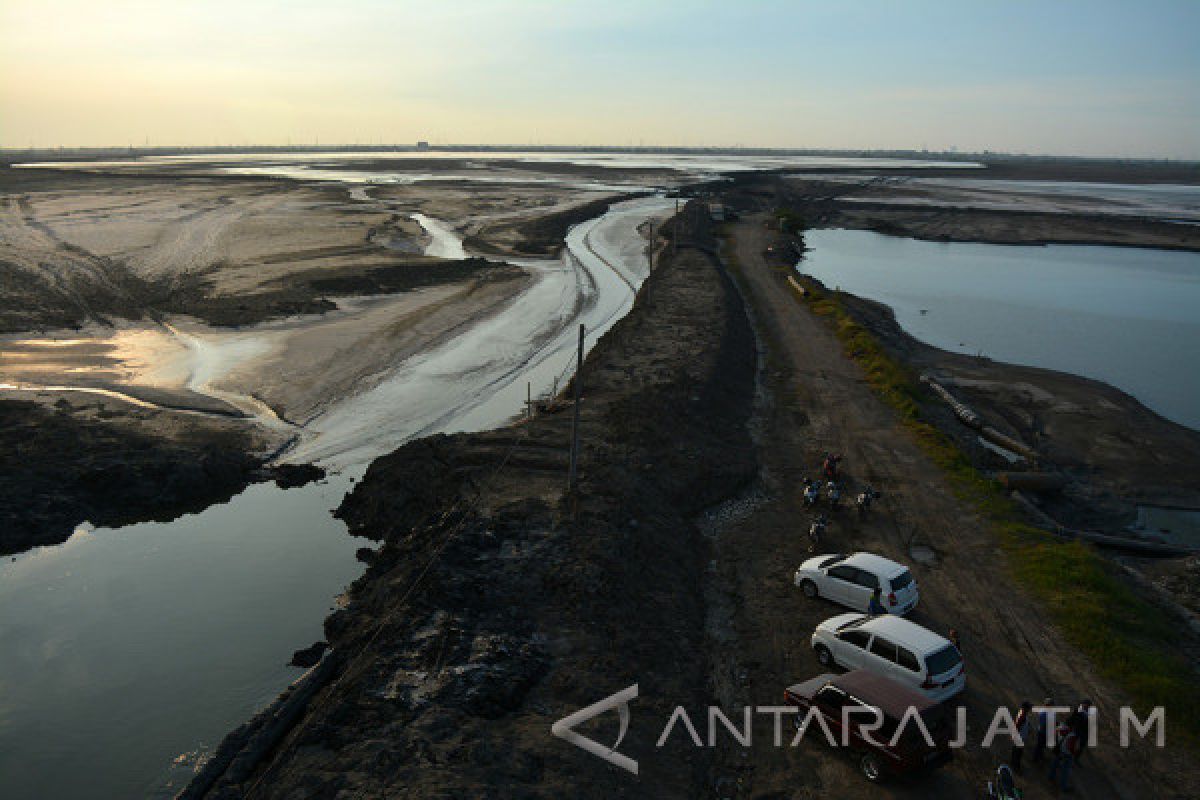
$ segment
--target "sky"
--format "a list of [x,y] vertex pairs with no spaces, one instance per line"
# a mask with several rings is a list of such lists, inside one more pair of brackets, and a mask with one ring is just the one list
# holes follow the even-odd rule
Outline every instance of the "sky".
[[257,144],[406,144],[422,139],[438,143],[727,146],[859,149],[921,149],[1200,159],[1200,0],[1113,2],[1106,0],[831,0],[816,2],[563,0],[553,1],[263,0],[0,0],[0,147]]

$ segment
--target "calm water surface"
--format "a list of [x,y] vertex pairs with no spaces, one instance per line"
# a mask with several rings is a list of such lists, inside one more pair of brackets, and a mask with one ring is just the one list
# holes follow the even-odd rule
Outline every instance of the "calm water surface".
[[1175,421],[1200,430],[1200,254],[1147,249],[1088,246],[1008,246],[970,243],[936,243],[850,230],[818,230],[804,236],[810,250],[797,268],[828,285],[890,305],[902,327],[921,341],[949,350],[1079,374],[1107,382],[1137,397],[1145,405]]
[[286,666],[290,652],[323,637],[322,624],[338,589],[362,573],[353,552],[366,541],[348,536],[344,526],[329,513],[349,488],[349,478],[335,477],[326,483],[284,491],[271,484],[253,485],[232,502],[166,524],[151,523],[79,532],[63,546],[40,548],[0,562],[0,796],[7,798],[124,798],[171,795],[190,775],[194,751],[211,746],[271,700],[304,671]]

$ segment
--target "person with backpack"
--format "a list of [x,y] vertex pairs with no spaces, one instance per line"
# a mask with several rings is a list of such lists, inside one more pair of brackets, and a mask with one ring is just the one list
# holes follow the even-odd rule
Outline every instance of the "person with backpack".
[[1056,729],[1056,744],[1054,752],[1054,756],[1048,776],[1050,781],[1054,782],[1057,775],[1059,787],[1062,792],[1071,792],[1070,781],[1070,771],[1081,749],[1081,743],[1080,738],[1071,725],[1063,721]]

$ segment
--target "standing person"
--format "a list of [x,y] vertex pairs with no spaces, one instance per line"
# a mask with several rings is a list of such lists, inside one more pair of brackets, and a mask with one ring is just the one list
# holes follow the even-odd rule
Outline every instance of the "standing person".
[[869,616],[874,616],[887,614],[888,612],[881,600],[881,588],[875,588],[872,593],[867,612]]
[[1060,791],[1065,792],[1071,791],[1070,782],[1071,768],[1080,752],[1081,748],[1079,737],[1068,722],[1063,722],[1056,728],[1056,746],[1048,777],[1050,781],[1054,782],[1057,774]]
[[1075,734],[1079,745],[1079,751],[1075,758],[1075,763],[1080,765],[1083,752],[1089,739],[1089,731],[1091,719],[1092,707],[1090,700],[1084,699],[1077,707],[1068,718],[1068,723]]
[[1054,705],[1053,698],[1047,697],[1036,713],[1036,734],[1035,738],[1036,744],[1033,756],[1034,763],[1041,763],[1044,758],[1050,732],[1050,714],[1048,710]]
[[836,481],[838,477],[839,466],[842,456],[827,452],[823,464],[823,470],[828,481]]
[[1019,741],[1014,741],[1010,757],[1010,763],[1014,771],[1018,773],[1022,772],[1022,761],[1025,749],[1034,732],[1035,720],[1031,703],[1027,701],[1021,703],[1020,709],[1015,719],[1015,725]]

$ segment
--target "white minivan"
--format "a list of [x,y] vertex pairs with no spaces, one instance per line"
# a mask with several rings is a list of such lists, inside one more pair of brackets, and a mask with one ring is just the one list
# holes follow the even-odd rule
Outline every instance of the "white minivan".
[[795,573],[794,582],[809,598],[823,597],[858,611],[868,612],[870,598],[875,589],[881,589],[881,601],[891,614],[905,615],[917,605],[919,594],[917,583],[906,566],[878,555],[862,552],[851,554],[829,554],[813,557],[802,563]]
[[811,642],[818,659],[823,666],[839,666],[849,669],[866,669],[911,686],[937,702],[945,701],[963,691],[965,687],[965,664],[959,651],[949,640],[917,624],[893,615],[866,616],[855,612],[833,617],[819,624],[813,634]]

